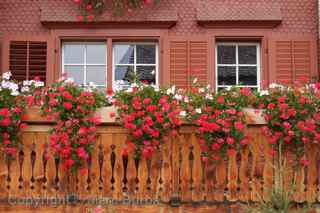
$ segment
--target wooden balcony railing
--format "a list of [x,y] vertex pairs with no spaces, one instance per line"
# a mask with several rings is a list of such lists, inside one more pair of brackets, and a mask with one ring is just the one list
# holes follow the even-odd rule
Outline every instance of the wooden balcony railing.
[[[149,161],[142,159],[137,163],[131,154],[126,158],[121,156],[121,148],[126,141],[127,131],[108,118],[108,113],[111,109],[105,108],[98,112],[103,116],[103,123],[98,129],[99,138],[96,144],[88,170],[86,174],[75,177],[63,170],[60,163],[52,158],[47,160],[44,156],[48,149],[48,130],[52,124],[40,116],[37,109],[30,109],[27,122],[29,123],[28,128],[24,130],[22,137],[23,147],[19,152],[16,160],[8,164],[2,159],[0,163],[0,198],[17,197],[64,196],[71,192],[76,193],[79,198],[85,198],[97,196],[119,199],[127,198],[132,199],[154,199],[177,205],[181,202],[200,202],[213,203],[241,201],[245,202],[252,201],[257,201],[261,198],[268,200],[273,182],[274,166],[274,160],[270,154],[270,147],[261,132],[261,128],[264,123],[262,118],[247,111],[249,125],[247,130],[253,138],[250,145],[239,153],[216,165],[211,164],[205,165],[200,161],[200,150],[194,128],[188,124],[179,129],[179,135],[163,146],[159,152]],[[299,202],[320,202],[320,194],[319,190],[320,178],[319,172],[320,158],[319,149],[309,146],[305,152],[311,164],[307,167],[294,170],[290,161],[286,169],[287,173],[285,177],[286,188],[294,190],[294,201]]]

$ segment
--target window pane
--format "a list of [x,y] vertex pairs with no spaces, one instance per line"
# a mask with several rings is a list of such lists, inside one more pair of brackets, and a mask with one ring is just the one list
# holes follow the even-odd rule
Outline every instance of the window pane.
[[156,67],[154,66],[137,66],[137,74],[139,78],[139,80],[143,82],[147,82],[149,84],[156,84]]
[[84,67],[82,66],[65,66],[64,72],[67,73],[67,77],[70,78],[72,78],[75,82],[77,84],[83,84],[84,82]]
[[140,64],[155,64],[156,62],[156,49],[155,45],[138,45],[136,46],[137,56],[137,63]]
[[123,80],[128,82],[128,84],[130,80],[131,81],[134,74],[134,67],[132,66],[116,66],[115,71],[115,78],[116,82],[118,80]]
[[64,44],[64,63],[67,64],[83,64],[84,62],[84,58],[85,46],[80,44]]
[[115,63],[118,64],[133,64],[134,62],[134,46],[132,45],[124,45],[120,44],[122,45],[115,45],[114,47],[114,51]]
[[106,67],[104,66],[87,66],[87,70],[86,83],[89,84],[89,82],[93,82],[95,84],[101,86],[101,85],[105,85],[106,80],[105,75],[106,77]]
[[87,64],[106,64],[106,45],[104,44],[88,44],[86,47],[86,56]]
[[244,85],[257,85],[257,68],[256,66],[252,66],[248,67],[240,66],[239,69],[239,84]]
[[218,53],[218,64],[236,64],[236,48],[235,46],[227,45],[219,45],[217,49]]
[[239,63],[240,64],[256,64],[257,62],[257,47],[255,46],[242,46],[242,45],[238,47]]
[[236,67],[230,66],[219,66],[218,69],[218,85],[236,85]]

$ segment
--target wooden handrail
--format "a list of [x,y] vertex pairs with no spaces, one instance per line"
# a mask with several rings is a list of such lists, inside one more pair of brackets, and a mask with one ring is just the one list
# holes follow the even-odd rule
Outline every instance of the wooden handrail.
[[[41,115],[40,108],[38,107],[32,107],[27,110],[25,122],[29,123],[33,123],[44,124],[52,123],[55,121],[49,120],[44,116]],[[262,125],[266,123],[262,115],[262,111],[251,108],[244,108],[243,110],[245,114],[246,118],[246,121],[248,125]],[[102,122],[102,124],[106,125],[109,124],[115,124],[116,122],[114,117],[112,118],[110,117],[110,113],[113,112],[117,112],[116,108],[112,106],[110,107],[103,107],[97,110],[97,111],[95,115],[100,117]]]

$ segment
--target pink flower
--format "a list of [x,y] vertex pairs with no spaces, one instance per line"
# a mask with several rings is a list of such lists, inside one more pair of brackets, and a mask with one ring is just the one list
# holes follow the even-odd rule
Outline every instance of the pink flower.
[[241,122],[235,122],[235,128],[238,130],[243,130],[244,128],[244,124]]
[[234,138],[230,137],[227,138],[227,142],[229,145],[233,145],[235,142]]
[[87,159],[88,156],[86,150],[85,151],[84,147],[78,147],[76,151],[79,158],[83,159]]
[[68,110],[72,109],[72,104],[68,102],[64,102],[63,104],[64,108],[66,108]]
[[150,98],[145,98],[143,101],[144,104],[146,105],[150,104],[151,100]]

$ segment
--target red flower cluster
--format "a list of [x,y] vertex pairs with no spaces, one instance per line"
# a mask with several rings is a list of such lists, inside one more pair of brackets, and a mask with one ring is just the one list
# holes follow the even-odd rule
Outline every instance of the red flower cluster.
[[173,95],[167,95],[164,90],[157,90],[151,86],[143,85],[133,86],[132,91],[127,91],[123,90],[119,92],[114,96],[115,100],[115,105],[118,109],[119,118],[124,127],[130,131],[130,138],[122,153],[126,154],[130,151],[134,151],[136,159],[142,156],[146,158],[150,158],[159,145],[167,141],[169,134],[174,135],[177,133],[176,129],[180,126],[181,122],[179,118],[179,113],[177,101],[173,99]]
[[320,115],[318,110],[320,93],[314,84],[313,86],[296,88],[280,86],[275,88],[269,89],[269,96],[260,96],[260,107],[266,108],[265,111],[265,118],[268,124],[263,130],[264,134],[269,138],[269,143],[273,146],[275,150],[279,150],[279,145],[284,152],[288,152],[295,153],[297,158],[297,162],[299,161],[304,165],[308,164],[304,154],[304,148],[305,144],[314,143],[319,143],[320,139]]
[[186,96],[188,100],[182,99],[185,110],[186,108],[187,119],[198,126],[197,131],[202,152],[202,160],[206,162],[210,159],[214,161],[218,161],[226,155],[234,155],[241,147],[248,144],[248,137],[243,133],[246,126],[244,122],[244,114],[241,110],[241,105],[250,94],[251,96],[251,91],[246,89],[234,89],[231,91],[226,91],[215,94],[210,91],[209,88],[204,88],[194,87]]
[[[77,20],[83,22],[81,21],[86,21],[90,22],[94,21],[97,16],[105,11],[106,7],[105,2],[104,0],[73,0],[73,1],[79,8],[82,14],[77,16]],[[112,8],[113,11],[114,9],[114,14],[118,15],[122,14],[125,9],[126,9],[128,14],[130,15],[133,11],[133,9],[138,8],[144,8],[142,7],[148,6],[154,3],[157,3],[161,0],[112,0],[108,6],[108,8]]]
[[55,156],[56,157],[62,159],[63,165],[65,169],[71,169],[76,172],[78,168],[83,169],[89,159],[90,160],[92,150],[96,140],[96,126],[100,123],[100,119],[92,116],[96,109],[104,105],[106,100],[105,99],[104,94],[95,90],[88,91],[83,88],[78,86],[70,82],[63,81],[56,83],[45,92],[44,97],[44,103],[41,110],[47,115],[49,119],[55,119],[57,122],[56,126],[51,130],[50,142],[50,146]]

